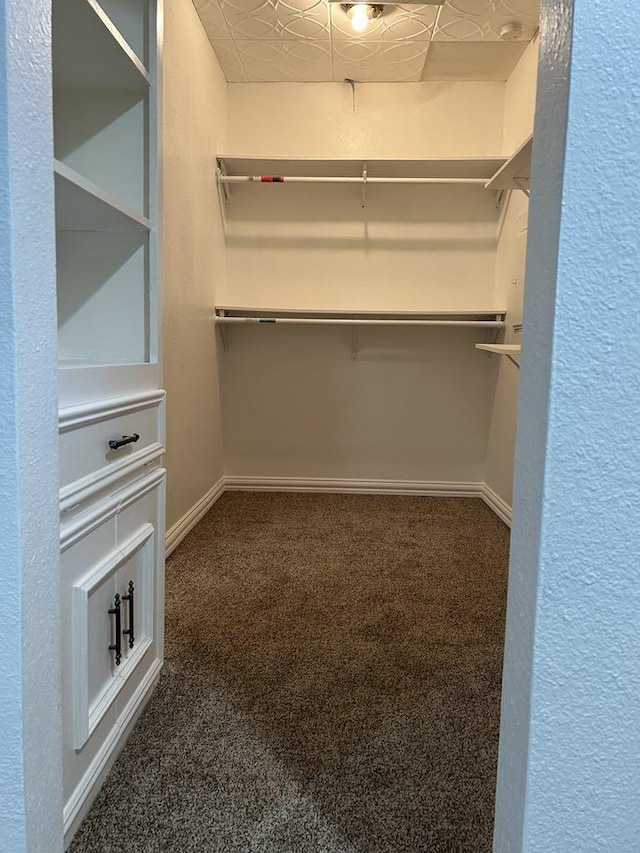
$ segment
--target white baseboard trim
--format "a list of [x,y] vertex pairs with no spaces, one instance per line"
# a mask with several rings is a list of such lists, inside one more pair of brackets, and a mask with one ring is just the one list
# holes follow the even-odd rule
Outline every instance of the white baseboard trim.
[[65,850],[69,845],[80,824],[88,812],[106,777],[150,697],[154,689],[163,664],[163,660],[157,659],[147,672],[128,703],[121,717],[101,746],[82,779],[65,805],[63,816],[64,846]]
[[226,489],[226,482],[224,476],[217,481],[217,483],[178,521],[167,532],[165,541],[166,555],[168,557],[178,545],[213,505],[222,495]]
[[512,507],[490,487],[486,483],[482,485],[482,491],[481,496],[484,501],[489,507],[507,526],[511,528],[512,518]]
[[225,490],[274,491],[363,494],[469,497],[482,497],[483,484],[479,482],[433,482],[409,481],[308,478],[248,477],[225,477]]
[[480,497],[504,523],[511,527],[511,507],[487,484],[480,482],[412,481],[339,479],[321,478],[297,478],[229,476],[220,479],[166,534],[166,556],[170,555],[178,545],[222,495],[227,491],[303,492],[322,493],[401,495],[444,497]]

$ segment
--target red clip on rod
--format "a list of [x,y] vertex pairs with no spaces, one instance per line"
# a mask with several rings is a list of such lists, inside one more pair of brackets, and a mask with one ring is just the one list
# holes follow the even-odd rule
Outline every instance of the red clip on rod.
[[260,176],[260,181],[265,183],[284,182],[285,178],[283,176],[265,175]]

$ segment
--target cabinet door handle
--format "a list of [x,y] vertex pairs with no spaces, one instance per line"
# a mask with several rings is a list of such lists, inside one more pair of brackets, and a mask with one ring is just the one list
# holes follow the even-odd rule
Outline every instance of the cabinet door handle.
[[108,610],[109,615],[115,615],[115,643],[109,645],[109,650],[115,652],[115,662],[118,667],[121,662],[122,647],[121,646],[121,600],[119,594],[115,594],[114,607]]
[[129,647],[131,650],[134,646],[135,639],[134,632],[134,594],[135,590],[133,581],[131,580],[128,585],[128,594],[122,595],[122,600],[128,602],[129,606],[129,611],[128,628],[122,631],[123,635],[128,635],[129,641]]
[[119,449],[119,448],[128,444],[137,442],[141,436],[135,432],[131,435],[124,435],[121,439],[117,440],[109,440],[109,445],[110,449],[115,450]]

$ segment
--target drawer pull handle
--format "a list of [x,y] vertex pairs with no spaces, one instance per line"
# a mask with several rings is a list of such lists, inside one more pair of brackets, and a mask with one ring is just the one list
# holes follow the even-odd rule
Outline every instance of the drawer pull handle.
[[140,435],[136,433],[131,434],[133,435],[128,435],[122,436],[122,438],[118,440],[109,440],[109,445],[110,449],[115,450],[119,449],[120,447],[139,441]]
[[122,600],[128,602],[129,606],[129,615],[128,628],[122,631],[123,635],[128,635],[129,643],[129,648],[133,649],[135,640],[134,631],[134,585],[133,581],[130,581],[128,587],[128,594],[122,596]]
[[109,615],[115,615],[115,643],[109,645],[109,650],[115,652],[115,662],[118,667],[121,662],[122,647],[121,646],[121,600],[119,594],[115,594],[114,607],[108,610]]

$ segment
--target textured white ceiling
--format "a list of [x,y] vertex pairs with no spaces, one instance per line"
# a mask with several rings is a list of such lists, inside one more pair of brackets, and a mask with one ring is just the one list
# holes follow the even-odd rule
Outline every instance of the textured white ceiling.
[[[348,77],[360,82],[408,82],[424,80],[506,80],[538,27],[539,0],[449,0],[442,6],[416,5],[385,5],[383,15],[360,34],[355,33],[341,6],[321,0],[193,0],[228,82],[310,82],[341,81]],[[522,25],[522,37],[516,41],[503,41],[500,36],[501,26],[516,21]]]

